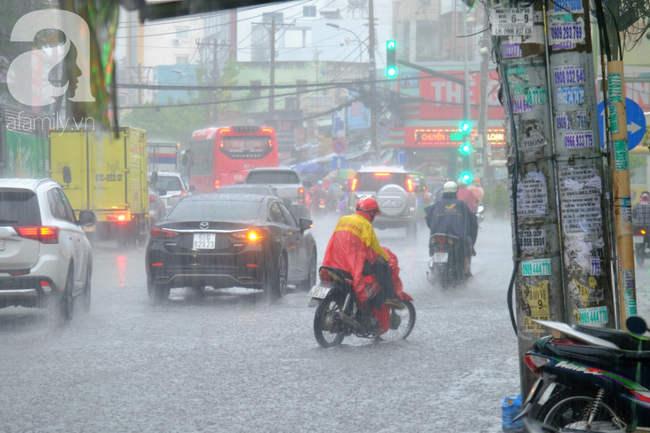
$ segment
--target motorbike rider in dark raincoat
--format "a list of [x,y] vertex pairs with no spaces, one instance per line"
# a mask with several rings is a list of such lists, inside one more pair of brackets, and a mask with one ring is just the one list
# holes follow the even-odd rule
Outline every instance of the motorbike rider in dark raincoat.
[[471,277],[471,256],[476,254],[473,247],[476,241],[478,232],[478,224],[476,216],[463,201],[457,198],[458,185],[455,182],[449,181],[444,184],[442,199],[438,201],[432,206],[425,208],[426,216],[425,218],[431,234],[442,233],[458,237],[461,241],[463,245],[464,266],[466,275]]

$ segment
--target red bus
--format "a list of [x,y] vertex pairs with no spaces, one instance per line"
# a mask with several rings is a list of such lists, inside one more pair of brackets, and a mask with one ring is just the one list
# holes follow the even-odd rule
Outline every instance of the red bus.
[[232,126],[223,128],[211,128],[195,131],[192,136],[189,146],[189,184],[196,188],[196,193],[206,193],[213,192],[223,185],[228,185],[243,181],[251,168],[264,167],[278,167],[279,163],[276,138],[274,129],[270,127],[254,126]]

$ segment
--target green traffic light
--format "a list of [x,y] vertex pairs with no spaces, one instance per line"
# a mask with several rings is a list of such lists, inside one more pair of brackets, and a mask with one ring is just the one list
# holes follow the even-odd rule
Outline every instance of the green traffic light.
[[460,152],[465,155],[467,155],[471,153],[472,149],[471,145],[467,143],[464,143],[460,148]]
[[396,42],[393,40],[387,40],[386,45],[386,49],[388,50],[392,50],[396,49]]
[[468,182],[472,180],[472,177],[471,173],[467,172],[461,173],[460,180],[464,182]]
[[386,75],[390,78],[392,78],[396,76],[397,74],[397,69],[394,67],[388,67],[386,70]]
[[466,133],[470,131],[471,129],[471,124],[467,121],[463,121],[460,128],[461,130],[461,132]]

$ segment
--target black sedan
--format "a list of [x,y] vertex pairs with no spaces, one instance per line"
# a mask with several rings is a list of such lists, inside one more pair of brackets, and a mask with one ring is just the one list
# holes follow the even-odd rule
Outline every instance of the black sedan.
[[171,288],[184,287],[194,287],[201,291],[207,286],[216,288],[240,287],[263,290],[272,297],[280,298],[286,294],[287,284],[298,284],[306,290],[315,284],[316,277],[317,253],[315,241],[311,233],[305,233],[312,225],[312,220],[301,218],[298,223],[279,197],[248,194],[203,194],[184,198],[173,207],[161,222],[152,228],[146,255],[146,267],[148,279],[148,293],[154,304],[168,299]]

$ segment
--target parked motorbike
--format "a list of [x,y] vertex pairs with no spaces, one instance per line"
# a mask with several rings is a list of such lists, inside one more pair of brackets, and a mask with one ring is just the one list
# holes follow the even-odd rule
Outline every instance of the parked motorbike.
[[400,290],[394,291],[406,308],[399,310],[382,305],[380,310],[368,306],[369,302],[381,290],[377,284],[374,292],[369,293],[369,299],[363,304],[359,304],[353,286],[353,282],[350,274],[339,269],[324,266],[320,268],[320,283],[314,286],[308,294],[311,298],[310,307],[317,306],[314,319],[314,331],[316,339],[319,345],[324,348],[334,347],[340,344],[346,336],[353,335],[363,338],[378,338],[389,341],[407,338],[413,329],[416,316],[415,309],[412,303],[413,299],[407,294]]
[[523,359],[528,367],[539,376],[525,401],[523,410],[517,418],[528,417],[562,431],[591,431],[624,433],[650,430],[650,342],[645,321],[638,317],[629,317],[626,323],[630,332],[579,325],[569,326],[563,323],[544,321],[534,321],[552,329],[553,335],[539,339]]
[[483,222],[485,217],[484,214],[484,206],[480,204],[477,207],[476,213],[475,214],[477,218],[477,222],[479,225]]
[[643,265],[646,258],[650,258],[650,234],[648,233],[648,229],[644,226],[636,226],[634,229],[634,237],[633,235],[635,256],[637,262],[639,266]]
[[465,278],[464,261],[462,250],[462,244],[459,238],[454,236],[441,233],[437,233],[430,236],[429,249],[429,270],[427,273],[427,279],[433,286],[437,281],[444,290],[456,282]]

